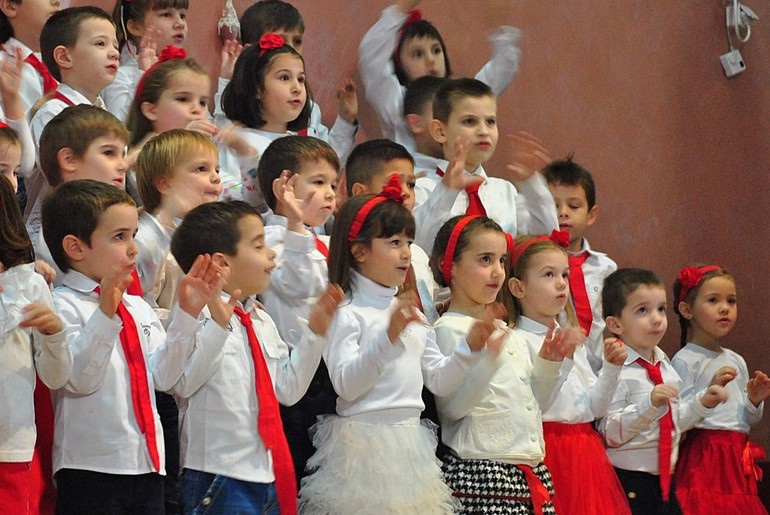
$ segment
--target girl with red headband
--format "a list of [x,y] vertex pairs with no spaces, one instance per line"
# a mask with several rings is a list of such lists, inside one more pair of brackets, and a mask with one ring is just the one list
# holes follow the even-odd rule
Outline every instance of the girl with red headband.
[[762,471],[753,461],[766,457],[764,451],[748,439],[749,428],[762,418],[764,401],[770,396],[770,377],[758,370],[751,375],[743,358],[736,352],[722,346],[724,339],[733,328],[737,317],[737,299],[735,279],[718,265],[692,265],[681,270],[673,286],[675,309],[680,321],[682,349],[672,358],[672,365],[682,379],[680,395],[684,402],[716,381],[724,386],[728,394],[727,401],[717,406],[691,430],[687,432],[681,448],[676,470],[677,495],[684,514],[721,513],[768,514],[757,494],[757,481],[762,479]]
[[337,397],[336,415],[323,419],[315,426],[314,442],[317,452],[308,462],[308,468],[317,470],[301,482],[300,513],[350,515],[366,513],[431,514],[452,514],[455,508],[452,493],[443,482],[439,463],[435,456],[436,437],[432,429],[420,423],[420,414],[424,407],[421,395],[423,384],[436,394],[447,395],[461,383],[468,370],[487,353],[484,349],[492,331],[491,323],[479,322],[457,345],[457,351],[445,357],[437,347],[433,329],[418,310],[414,299],[396,297],[397,289],[405,281],[410,261],[410,246],[415,230],[414,219],[402,204],[401,186],[397,177],[380,194],[355,196],[344,204],[334,225],[330,243],[329,281],[340,285],[347,296],[338,311],[328,333],[329,343],[324,356]]
[[[422,13],[415,9],[422,0],[399,0],[382,12],[380,19],[373,25],[363,38],[359,47],[359,71],[365,87],[367,99],[379,115],[383,136],[404,145],[411,153],[416,149],[414,139],[404,120],[403,103],[406,86],[416,79],[428,75],[440,77],[451,77],[451,69],[445,44],[435,25],[422,18]],[[476,78],[489,85],[496,96],[502,94],[513,79],[518,69],[520,51],[516,45],[520,33],[517,28],[502,25],[490,38],[492,49],[492,59],[477,73]]]
[[[526,236],[517,239],[511,257],[511,278],[508,284],[510,315],[516,325],[516,332],[527,341],[530,354],[534,360],[545,336],[555,331],[562,334],[565,341],[573,342],[574,351],[568,354],[561,365],[559,386],[551,397],[540,403],[546,454],[544,461],[552,475],[555,494],[553,503],[557,513],[579,513],[583,515],[610,515],[631,514],[621,485],[606,452],[602,438],[592,425],[595,420],[605,416],[618,386],[621,368],[628,355],[624,344],[618,339],[607,339],[604,345],[604,362],[597,378],[590,366],[584,344],[586,337],[585,331],[579,327],[569,304],[569,265],[566,250],[570,240],[567,231],[555,231],[549,236]],[[573,327],[559,328],[556,321],[566,310]]]

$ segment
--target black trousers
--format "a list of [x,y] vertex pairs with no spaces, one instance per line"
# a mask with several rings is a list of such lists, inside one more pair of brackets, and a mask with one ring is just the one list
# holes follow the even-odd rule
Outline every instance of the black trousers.
[[56,515],[161,515],[165,513],[163,494],[163,477],[156,473],[137,475],[127,475],[109,474],[77,469],[60,469],[55,475],[57,490]]
[[672,474],[670,493],[668,502],[663,500],[660,485],[660,477],[652,474],[615,468],[618,477],[626,494],[629,504],[634,515],[681,515],[681,509],[676,498],[676,487]]

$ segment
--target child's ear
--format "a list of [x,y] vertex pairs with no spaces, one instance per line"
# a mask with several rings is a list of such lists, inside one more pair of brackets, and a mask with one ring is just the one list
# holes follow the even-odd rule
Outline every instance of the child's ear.
[[64,173],[72,173],[76,172],[77,168],[77,157],[71,147],[62,147],[57,152],[57,159],[59,166],[60,170]]
[[16,17],[18,13],[18,6],[20,2],[13,0],[0,0],[0,10],[8,19],[12,19]]
[[85,250],[88,246],[80,239],[73,235],[66,235],[62,240],[62,249],[70,261],[75,262],[79,262],[84,258]]
[[682,317],[688,320],[692,320],[692,313],[691,306],[687,302],[683,301],[678,303],[678,310]]
[[169,177],[161,177],[155,181],[155,186],[158,192],[162,195],[166,195],[170,193],[171,189],[169,182]]
[[53,57],[55,61],[61,70],[68,69],[72,69],[72,62],[68,51],[66,47],[62,45],[56,46],[53,51]]
[[144,26],[133,19],[129,19],[126,25],[126,29],[129,34],[137,39],[141,39],[145,31]]
[[599,205],[595,205],[589,210],[587,218],[587,226],[590,226],[594,224],[597,219],[599,215]]
[[220,252],[216,252],[211,255],[212,262],[221,268],[223,272],[223,276],[225,276],[225,269],[228,269],[229,273],[229,262],[228,257],[224,254]]
[[525,293],[522,281],[518,278],[514,277],[508,280],[508,286],[509,290],[513,296],[519,299],[523,298]]
[[364,184],[357,182],[353,184],[352,189],[352,196],[357,196],[368,192],[368,189]]
[[428,129],[423,122],[423,117],[415,113],[405,114],[405,120],[407,125],[409,129],[413,134],[418,135],[423,133]]
[[363,244],[359,243],[354,243],[351,248],[351,253],[353,257],[357,263],[361,263],[365,262],[367,257],[366,248]]
[[152,121],[156,121],[158,117],[156,113],[156,104],[149,102],[142,102],[140,109],[142,113],[148,120]]
[[443,145],[447,142],[446,129],[445,125],[440,121],[434,118],[430,123],[429,127],[429,131],[433,139],[439,143]]
[[612,316],[608,316],[605,320],[605,324],[608,330],[615,335],[622,336],[623,330],[622,325],[619,318]]

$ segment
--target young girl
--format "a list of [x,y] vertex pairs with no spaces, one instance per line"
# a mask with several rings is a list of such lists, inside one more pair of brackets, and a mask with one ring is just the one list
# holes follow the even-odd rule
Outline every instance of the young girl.
[[765,373],[758,371],[751,376],[744,360],[739,354],[722,346],[723,340],[733,328],[737,317],[737,301],[735,281],[729,273],[717,265],[688,266],[680,271],[673,287],[675,310],[680,319],[682,349],[673,357],[672,364],[682,381],[680,395],[683,401],[697,394],[715,381],[721,382],[728,391],[728,398],[688,432],[681,447],[676,472],[677,494],[684,514],[713,513],[729,513],[758,514],[767,512],[757,494],[757,480],[761,478],[761,470],[752,462],[757,458],[764,457],[764,451],[748,440],[749,427],[762,418],[764,400],[770,397],[770,379]]
[[[549,400],[541,405],[546,452],[545,463],[552,475],[556,495],[553,500],[556,513],[578,513],[588,515],[614,515],[631,513],[617,476],[605,452],[603,441],[592,425],[594,420],[605,416],[618,384],[620,371],[627,357],[626,349],[620,340],[608,339],[604,346],[604,362],[598,377],[592,371],[587,356],[584,331],[577,326],[564,330],[564,339],[574,339],[580,346],[561,364],[564,381]],[[517,239],[511,258],[511,278],[508,284],[510,315],[516,326],[515,331],[528,342],[530,354],[535,357],[544,336],[557,325],[556,320],[568,305],[569,291],[569,264],[565,248],[570,237],[562,231],[554,231],[551,236],[527,236]]]
[[[58,316],[53,312],[51,295],[45,280],[34,271],[34,254],[10,183],[4,176],[0,178],[0,342],[0,375],[2,379],[0,390],[3,406],[0,410],[0,512],[25,514],[52,513],[51,507],[43,501],[46,487],[52,488],[50,462],[46,471],[36,448],[35,404],[36,372],[43,384],[52,389],[61,388],[68,380],[72,365],[72,357]],[[50,441],[49,441],[47,454],[50,459]]]
[[[226,86],[222,95],[222,108],[227,119],[243,126],[237,133],[255,150],[256,156],[260,155],[272,141],[288,134],[294,134],[307,128],[311,110],[308,100],[309,94],[305,78],[305,69],[303,57],[284,41],[282,37],[272,33],[262,36],[258,44],[245,49],[236,62],[231,81]],[[266,206],[261,196],[256,178],[257,158],[242,154],[245,158],[238,159],[245,199],[262,211],[266,211]],[[223,157],[222,168],[230,167],[232,160]]]
[[[403,99],[406,85],[425,75],[451,77],[451,70],[444,41],[436,28],[428,21],[421,19],[421,12],[413,10],[422,0],[398,0],[394,5],[384,10],[380,18],[363,37],[359,47],[359,69],[368,100],[379,115],[383,136],[403,144],[410,152],[415,150],[414,140],[404,121],[403,112]],[[513,27],[502,26],[490,39],[493,49],[492,58],[475,77],[491,87],[495,95],[499,96],[508,86],[517,72],[520,50],[515,46],[520,32]]]
[[188,30],[186,16],[189,0],[117,0],[112,15],[116,28],[121,55],[119,69],[113,83],[105,88],[101,94],[108,110],[123,122],[127,120],[130,106],[135,93],[137,85],[145,70],[149,69],[158,59],[157,52],[171,44],[181,48],[185,44]]
[[[559,383],[561,361],[569,349],[560,335],[547,334],[539,354],[531,357],[525,340],[518,334],[505,328],[504,322],[496,320],[496,328],[503,331],[504,339],[497,353],[491,353],[467,374],[462,384],[453,393],[436,397],[442,432],[442,440],[452,451],[445,459],[444,472],[446,482],[462,503],[462,513],[553,513],[551,476],[543,462],[544,448],[539,404],[550,396]],[[495,221],[485,217],[461,215],[450,219],[439,230],[431,257],[431,264],[437,283],[451,289],[450,305],[435,325],[438,345],[445,354],[453,352],[457,340],[467,335],[477,320],[491,318],[501,288],[505,283],[509,238]]]
[[402,203],[400,182],[394,181],[379,195],[363,195],[352,198],[343,206],[335,223],[330,242],[329,281],[340,285],[348,297],[339,310],[328,333],[329,345],[323,356],[337,395],[337,415],[323,419],[315,427],[314,442],[317,452],[308,462],[308,468],[317,471],[303,480],[300,495],[300,511],[305,513],[344,515],[378,513],[420,514],[454,513],[451,492],[442,481],[440,466],[435,456],[435,435],[418,421],[424,405],[421,398],[423,382],[435,393],[447,395],[461,382],[466,373],[485,353],[481,351],[492,331],[489,324],[478,323],[450,357],[443,356],[436,345],[434,332],[417,309],[413,300],[396,297],[397,288],[404,282],[410,263],[410,244],[415,231],[414,220]]

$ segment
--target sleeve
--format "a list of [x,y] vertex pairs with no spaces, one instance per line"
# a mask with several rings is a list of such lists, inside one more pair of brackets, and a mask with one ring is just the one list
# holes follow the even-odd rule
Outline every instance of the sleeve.
[[537,172],[531,178],[516,185],[518,193],[516,199],[517,235],[536,234],[548,234],[559,226],[555,203],[543,175]]
[[319,297],[324,291],[328,283],[328,268],[324,256],[319,252],[315,252],[316,248],[314,237],[309,231],[302,234],[276,227],[268,227],[266,233],[266,243],[277,253],[276,266],[271,275],[270,284],[270,290],[283,297],[295,300],[305,300]]
[[330,129],[322,124],[322,117],[320,106],[315,102],[313,102],[308,129],[308,135],[318,138],[328,143],[335,151],[338,156],[341,163],[345,163],[355,143],[355,139],[358,129],[358,123],[349,123],[337,115],[334,125]]
[[127,123],[130,108],[136,93],[137,86],[144,72],[137,66],[121,66],[118,71],[113,82],[102,90],[101,95],[107,110],[124,123]]
[[671,362],[672,367],[676,372],[681,380],[679,392],[680,404],[678,411],[678,424],[679,430],[683,432],[692,428],[713,410],[702,405],[699,399],[705,393],[705,389],[698,391],[695,384],[696,380],[700,371],[697,363],[689,363],[678,354],[674,356]]
[[601,419],[598,425],[598,430],[603,434],[606,444],[610,447],[619,447],[633,438],[641,432],[647,429],[663,416],[668,411],[668,405],[664,404],[658,408],[652,406],[648,390],[631,396],[626,382],[621,380],[612,401],[609,406],[605,417]]
[[547,360],[536,354],[533,360],[533,366],[531,376],[531,387],[534,395],[540,407],[541,411],[547,410],[553,403],[557,397],[562,386],[566,381],[568,375],[572,369],[572,360],[565,360],[561,362],[556,362]]
[[286,406],[294,405],[304,396],[318,368],[323,351],[326,346],[326,338],[315,334],[307,327],[301,333],[301,341],[292,343],[292,351],[281,338],[275,325],[271,319],[269,328],[270,339],[278,349],[280,357],[278,372],[275,381],[276,395],[280,403]]
[[406,15],[399,12],[396,6],[390,6],[383,11],[379,19],[363,37],[359,46],[359,71],[364,87],[367,99],[379,116],[382,127],[383,137],[395,140],[395,127],[399,124],[403,114],[403,88],[400,84],[393,68],[392,57],[397,41],[398,31],[406,19]]
[[714,408],[707,408],[700,402],[700,398],[705,394],[705,388],[688,399],[681,399],[677,415],[677,424],[679,431],[684,432],[690,430],[700,421],[713,412]]
[[195,337],[195,346],[190,356],[187,360],[183,371],[177,382],[170,390],[177,396],[183,398],[189,398],[203,386],[221,365],[226,339],[231,336],[229,332],[221,327],[211,318],[204,318],[197,322]]
[[604,417],[612,400],[619,383],[622,365],[615,365],[610,363],[605,360],[595,383],[589,392],[591,405],[591,412],[596,419]]
[[64,103],[56,99],[51,99],[44,103],[31,119],[29,123],[30,129],[35,147],[35,153],[37,154],[39,150],[39,144],[41,135],[44,128],[50,120],[63,110],[66,106]]
[[7,119],[6,121],[10,128],[15,130],[21,142],[22,152],[19,174],[26,179],[31,176],[35,166],[36,155],[34,142],[29,124],[26,119],[18,120]]
[[[753,425],[757,423],[762,419],[763,415],[764,401],[758,406],[754,406],[747,396],[746,386],[744,384],[742,391],[744,405],[743,409],[746,422],[750,425]],[[741,375],[746,378],[746,383],[751,376],[749,373],[747,365],[744,359],[736,353],[738,365],[737,369],[740,378]]]
[[432,327],[428,326],[427,337],[424,351],[422,357],[422,373],[425,386],[434,394],[440,396],[448,395],[462,383],[469,370],[487,353],[486,349],[476,352],[471,351],[464,336],[455,345],[452,353],[448,355],[443,354],[436,343],[436,334]]
[[[427,196],[425,202],[415,206],[413,212],[416,224],[415,242],[426,251],[430,255],[437,234],[442,225],[452,216],[451,211],[461,191],[447,187],[439,180]],[[418,185],[422,178],[417,181]]]
[[223,93],[228,84],[229,84],[230,80],[222,77],[218,77],[217,86],[217,90],[214,97],[214,107],[213,114],[215,119],[217,123],[224,122],[228,121],[224,112],[221,105],[222,97]]
[[331,381],[336,393],[346,401],[352,401],[369,391],[375,384],[387,364],[405,352],[405,347],[399,338],[394,343],[389,340],[385,331],[375,332],[366,330],[352,314],[338,311],[336,316],[328,333],[329,344],[324,354]]
[[[35,366],[37,372],[42,382],[50,389],[54,390],[63,387],[67,382],[72,371],[73,363],[72,353],[66,338],[66,332],[63,328],[61,332],[51,335],[45,335],[36,330],[32,330]],[[53,309],[53,300],[50,292],[45,285],[41,285],[40,292],[36,297],[35,302],[41,303]]]
[[518,70],[521,52],[516,44],[521,34],[519,29],[509,26],[502,26],[490,35],[490,42],[492,49],[492,57],[477,74],[475,78],[489,85],[496,96],[500,96],[512,82]]

